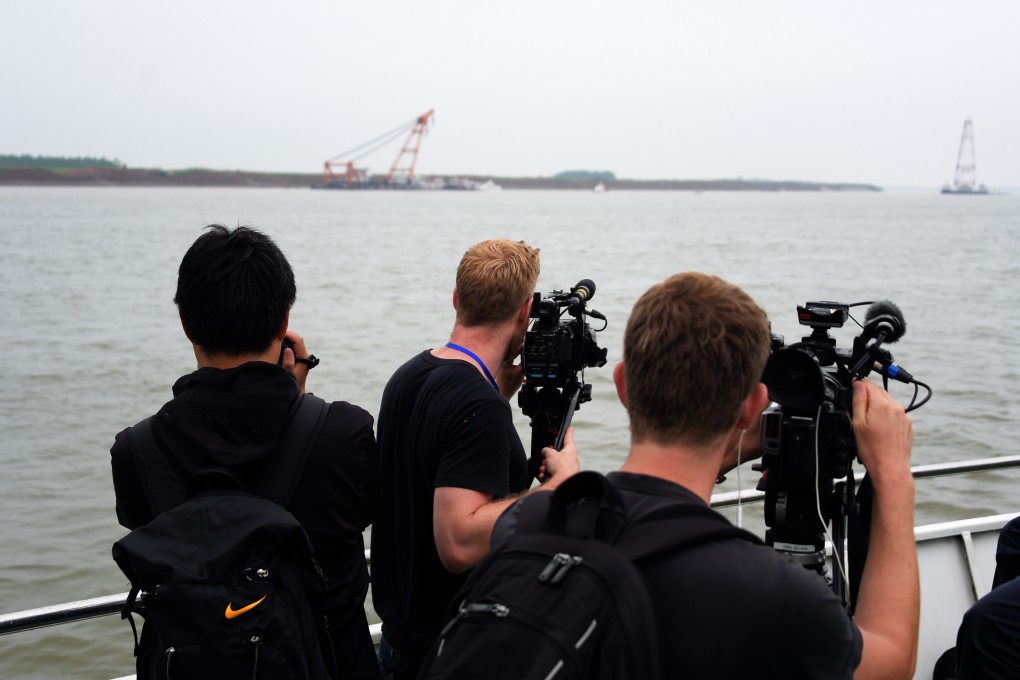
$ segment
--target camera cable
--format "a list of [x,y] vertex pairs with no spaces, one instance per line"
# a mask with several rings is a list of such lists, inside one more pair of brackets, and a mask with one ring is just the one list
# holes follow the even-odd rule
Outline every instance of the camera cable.
[[742,497],[743,489],[741,481],[741,472],[740,467],[742,460],[742,444],[746,429],[742,429],[738,441],[738,449],[736,465],[738,494],[737,495],[737,528],[743,528],[742,519],[743,521],[742,508]]
[[815,475],[814,484],[816,500],[816,511],[824,533],[829,542],[832,547],[832,556],[839,575],[842,579],[847,588],[849,588],[849,580],[843,565],[842,553],[844,549],[844,545],[837,546],[833,540],[821,510],[820,492],[819,485],[819,469],[820,465],[819,454],[819,438],[821,405],[819,405],[816,415],[815,428]]

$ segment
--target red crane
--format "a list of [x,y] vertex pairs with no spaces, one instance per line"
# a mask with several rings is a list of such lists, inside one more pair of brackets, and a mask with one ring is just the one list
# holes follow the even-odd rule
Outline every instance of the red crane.
[[[394,184],[394,178],[403,183],[410,184],[414,178],[414,171],[422,139],[431,121],[435,110],[431,109],[412,120],[377,137],[324,162],[323,186],[339,188],[357,188],[370,185],[370,179],[364,170],[355,167],[355,162],[381,148],[408,131],[407,137],[385,179],[385,184]],[[410,155],[410,163],[405,168],[400,165],[405,155]],[[346,161],[338,160],[346,157]],[[342,169],[339,173],[334,169]]]

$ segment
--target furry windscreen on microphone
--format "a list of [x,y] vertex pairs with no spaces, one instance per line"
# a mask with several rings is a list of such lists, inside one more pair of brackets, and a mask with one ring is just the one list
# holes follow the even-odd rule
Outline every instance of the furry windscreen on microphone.
[[905,334],[907,325],[903,314],[897,305],[887,300],[874,302],[868,309],[865,316],[865,327],[873,327],[882,324],[888,324],[889,330],[886,342],[895,342]]

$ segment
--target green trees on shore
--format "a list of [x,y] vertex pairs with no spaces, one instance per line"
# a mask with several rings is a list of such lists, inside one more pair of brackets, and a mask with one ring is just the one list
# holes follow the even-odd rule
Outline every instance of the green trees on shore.
[[614,181],[616,178],[614,173],[610,171],[571,170],[567,170],[554,175],[554,179],[572,180],[579,181]]
[[77,157],[18,155],[6,155],[0,154],[0,168],[37,168],[57,171],[62,170],[74,170],[90,168],[117,168],[126,167],[123,163],[116,159],[111,160],[104,157],[95,157],[81,156]]

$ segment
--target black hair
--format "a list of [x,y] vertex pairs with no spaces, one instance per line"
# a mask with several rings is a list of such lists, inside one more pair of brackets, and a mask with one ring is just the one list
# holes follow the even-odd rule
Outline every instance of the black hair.
[[255,229],[241,226],[231,230],[221,224],[212,224],[192,245],[184,256],[179,267],[177,291],[174,298],[183,324],[192,341],[207,353],[234,356],[266,352],[275,339],[296,297],[296,286],[293,272],[286,258],[273,240]]

